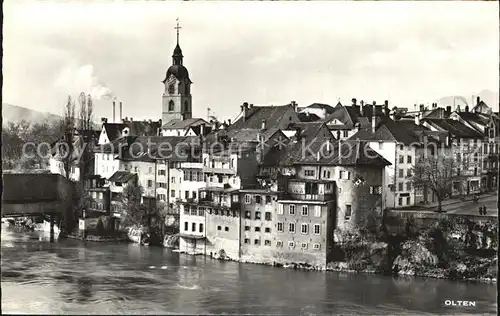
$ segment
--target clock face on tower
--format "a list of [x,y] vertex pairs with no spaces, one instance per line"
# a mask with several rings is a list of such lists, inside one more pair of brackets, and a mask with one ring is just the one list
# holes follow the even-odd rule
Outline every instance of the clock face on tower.
[[175,92],[175,87],[174,83],[170,83],[168,86],[168,93],[170,94],[174,94]]

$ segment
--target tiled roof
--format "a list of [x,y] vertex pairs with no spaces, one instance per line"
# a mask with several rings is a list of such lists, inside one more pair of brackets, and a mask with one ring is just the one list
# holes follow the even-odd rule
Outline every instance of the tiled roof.
[[190,127],[202,125],[200,124],[208,124],[208,122],[207,122],[201,118],[189,118],[191,119],[179,120],[173,120],[168,122],[162,126],[162,129],[186,129]]
[[304,112],[296,114],[301,122],[312,122],[319,121],[321,118],[315,114],[313,113],[305,112]]
[[[324,122],[312,122],[308,123],[303,122],[299,123],[295,123],[290,125],[290,128],[293,129],[300,128],[301,132],[301,136],[304,138],[311,139],[314,137],[318,136],[322,137],[331,138],[333,137],[329,131],[328,131]],[[323,135],[318,135],[322,128],[326,128],[324,130],[325,134]]]
[[489,122],[489,117],[485,116],[487,115],[477,113],[469,112],[457,112],[457,113],[463,120],[468,121],[472,121],[479,124],[486,126]]
[[110,142],[114,141],[122,136],[122,132],[126,125],[122,123],[104,123],[104,128],[106,132],[106,134]]
[[161,127],[161,121],[126,121],[125,123],[127,127],[129,127],[130,131],[130,135],[139,136],[153,136],[158,135],[158,132]]
[[421,140],[417,134],[428,129],[422,126],[416,125],[413,121],[407,120],[400,120],[394,121],[391,119],[384,116],[379,117],[380,121],[377,125],[375,133],[371,133],[371,125],[361,128],[357,133],[350,137],[351,140],[359,140],[363,141],[368,140],[377,141],[394,141],[399,143],[403,143],[407,145],[417,143]]
[[[241,117],[229,127],[229,130],[238,129],[261,129],[262,121],[265,120],[267,128],[274,127],[278,127],[277,125],[281,122],[287,112],[291,110],[294,111],[292,105],[286,105],[282,106],[253,106],[247,110],[247,118],[245,119]],[[296,120],[296,113],[295,115],[294,115]],[[292,121],[295,119],[292,117]]]
[[[333,139],[332,135],[328,131],[328,135],[319,135],[323,123],[302,123],[302,125],[313,124],[317,127],[311,127],[309,132],[303,133],[304,138],[296,142],[289,142],[285,148],[274,147],[270,149],[264,158],[263,166],[288,166],[300,164],[348,165],[366,165],[383,166],[389,164],[386,160],[370,148],[365,142],[348,141],[342,141],[341,151],[342,155],[339,155],[339,143]],[[367,146],[366,150],[362,150]],[[327,145],[328,141],[331,144]]]
[[110,182],[114,182],[125,183],[129,181],[136,176],[136,174],[125,171],[117,171],[108,179]]
[[468,127],[464,124],[457,120],[449,119],[432,119],[424,118],[423,120],[428,122],[441,129],[445,131],[449,131],[453,136],[460,138],[482,138],[482,134]]

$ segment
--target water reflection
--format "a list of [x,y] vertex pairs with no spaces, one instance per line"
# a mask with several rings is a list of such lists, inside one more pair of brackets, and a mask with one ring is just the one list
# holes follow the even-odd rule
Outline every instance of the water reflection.
[[[454,282],[446,280],[383,277],[372,275],[309,272],[217,261],[201,256],[194,257],[176,253],[164,249],[143,247],[133,244],[110,244],[86,243],[74,240],[62,240],[52,244],[35,232],[25,235],[15,231],[2,230],[2,310],[8,313],[93,313],[160,314],[170,313],[215,314],[228,313],[251,314],[268,313],[313,315],[318,314],[414,314],[421,315],[431,311],[441,314],[452,314],[473,312],[494,314],[496,307],[496,286],[471,282]],[[459,310],[444,306],[444,299],[477,300],[477,307],[473,310]]]

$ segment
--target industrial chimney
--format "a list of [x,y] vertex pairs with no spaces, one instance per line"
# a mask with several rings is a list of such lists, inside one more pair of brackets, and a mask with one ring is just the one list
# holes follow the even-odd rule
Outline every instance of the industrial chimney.
[[117,122],[115,120],[116,104],[115,100],[113,100],[113,110],[112,121],[113,123]]
[[122,101],[120,101],[120,110],[119,108],[120,112],[120,118],[119,116],[120,120],[120,123],[123,122],[122,115],[123,114],[122,109],[123,111]]

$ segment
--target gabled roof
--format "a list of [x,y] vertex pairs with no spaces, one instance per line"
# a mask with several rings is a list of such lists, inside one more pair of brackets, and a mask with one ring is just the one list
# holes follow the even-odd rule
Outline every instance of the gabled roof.
[[375,133],[372,133],[371,129],[371,125],[361,128],[357,133],[350,137],[351,140],[372,141],[385,141],[402,143],[407,145],[412,144],[419,143],[420,139],[418,134],[424,131],[429,131],[424,127],[413,123],[415,122],[408,120],[399,120],[395,121],[384,116],[379,117],[380,121],[377,123]]
[[301,122],[315,122],[321,120],[321,118],[320,117],[313,113],[307,112],[301,112],[297,114],[298,117]]
[[[201,133],[201,125],[196,125],[198,126],[191,126],[187,129],[193,130],[193,131],[198,137]],[[203,129],[203,136],[205,136],[211,133],[212,129],[212,126],[204,126]]]
[[[341,156],[339,159],[339,150],[338,143],[326,128],[325,123],[300,123],[293,126],[303,128],[301,134],[302,138],[297,141],[289,141],[286,146],[276,146],[270,149],[264,158],[262,166],[287,166],[305,164],[344,165],[367,165],[382,166],[390,164],[378,154],[370,148],[363,149],[364,147],[353,148],[355,143],[357,147],[359,142],[353,141],[343,141],[341,148]],[[324,134],[320,133],[323,127],[326,130]]]
[[114,141],[122,136],[122,132],[126,125],[122,123],[104,123],[103,126],[106,132],[106,134],[110,142]]
[[179,120],[173,120],[168,122],[162,126],[162,129],[188,129],[189,127],[198,126],[203,124],[208,125],[208,122],[201,118],[189,118],[191,119]]
[[247,117],[245,120],[242,116],[228,128],[229,130],[238,129],[261,129],[262,121],[265,120],[267,128],[274,127],[278,127],[277,125],[281,122],[285,115],[289,110],[294,111],[293,106],[291,105],[286,105],[282,106],[255,106],[248,108],[247,113]]
[[161,127],[161,121],[124,121],[125,125],[130,129],[129,135],[140,136],[154,136],[158,134],[159,127],[160,129]]
[[478,124],[485,126],[490,122],[490,118],[487,116],[483,114],[470,112],[457,112],[458,115],[465,121],[471,121]]
[[128,182],[132,179],[137,176],[135,173],[131,173],[126,171],[116,171],[108,180],[111,182],[127,183]]
[[450,119],[431,119],[425,118],[422,120],[428,122],[440,129],[445,131],[449,131],[452,135],[458,138],[481,138],[483,137],[480,132],[477,131],[468,127],[464,124],[458,120]]
[[[300,128],[302,138],[311,139],[318,136],[319,137],[323,137],[327,139],[333,139],[333,137],[329,131],[327,130],[326,125],[324,122],[312,122],[308,123],[302,122],[300,123],[294,123],[289,125],[290,130],[291,129],[295,129]],[[325,128],[325,134],[323,135],[318,135],[322,128]]]

